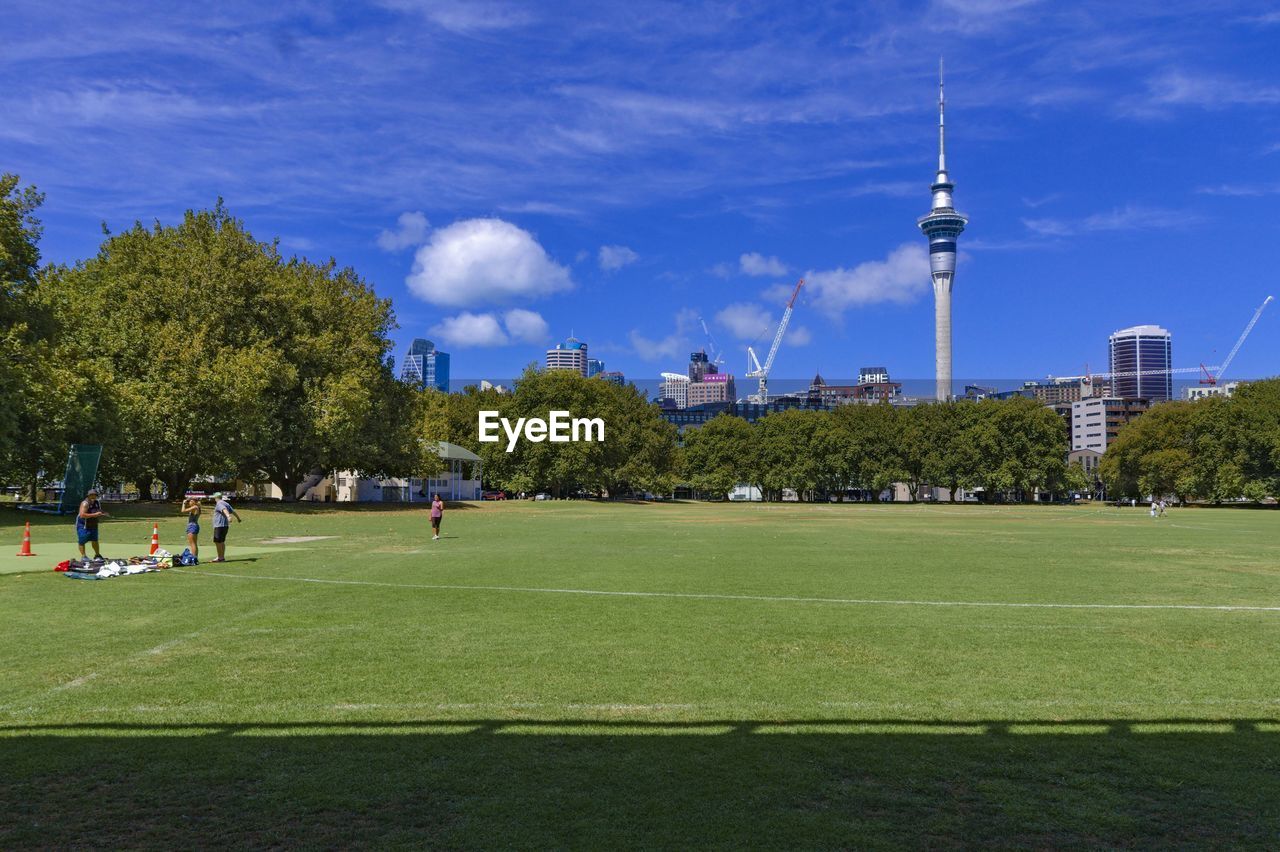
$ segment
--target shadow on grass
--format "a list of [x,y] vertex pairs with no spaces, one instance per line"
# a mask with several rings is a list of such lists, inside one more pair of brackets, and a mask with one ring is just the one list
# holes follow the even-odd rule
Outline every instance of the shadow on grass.
[[479,720],[450,721],[152,725],[0,725],[1,846],[344,846],[359,844],[494,848],[674,848],[1025,847],[1275,847],[1280,840],[1280,721],[1204,719],[943,722],[905,719],[668,722],[575,720]]

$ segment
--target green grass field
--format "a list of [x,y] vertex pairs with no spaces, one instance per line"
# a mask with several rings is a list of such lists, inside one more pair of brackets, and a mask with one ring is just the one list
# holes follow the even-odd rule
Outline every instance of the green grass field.
[[[32,520],[37,559],[17,560],[22,517],[0,512],[0,847],[432,846],[481,848],[1280,847],[1280,513],[1187,508],[1155,521],[1139,508],[524,503],[459,506],[446,513],[443,541],[430,542],[425,511],[244,507],[225,564],[97,582],[73,581],[48,570],[75,550],[66,520]],[[153,514],[160,513],[162,545],[180,551],[182,521],[166,507],[134,507],[102,528],[108,557],[145,553]]]

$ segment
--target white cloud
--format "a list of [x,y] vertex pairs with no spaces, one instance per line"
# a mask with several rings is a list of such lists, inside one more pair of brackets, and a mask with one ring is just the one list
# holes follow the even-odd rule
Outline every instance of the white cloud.
[[849,307],[887,302],[903,304],[912,302],[931,289],[930,269],[926,250],[923,245],[913,242],[903,244],[889,253],[884,260],[866,261],[851,269],[840,268],[822,271],[810,271],[805,276],[807,289],[815,303],[823,310],[838,314]]
[[785,336],[785,341],[787,345],[794,346],[804,346],[808,345],[812,342],[813,336],[810,330],[804,326],[794,326],[789,328]]
[[419,211],[401,213],[397,221],[397,229],[381,231],[376,240],[380,248],[389,251],[396,251],[420,244],[425,240],[429,227],[428,221],[423,213]]
[[541,343],[546,341],[549,333],[549,326],[539,313],[524,309],[511,309],[501,315],[501,320],[493,313],[480,313],[464,312],[456,316],[446,318],[432,327],[429,332],[444,344],[456,348],[505,346],[514,343]]
[[685,355],[691,350],[689,335],[699,322],[697,312],[685,307],[675,314],[675,329],[673,333],[659,339],[647,338],[635,329],[630,331],[628,338],[636,354],[641,358],[648,361],[669,361]]
[[775,256],[765,257],[757,252],[742,254],[739,259],[739,268],[743,274],[751,276],[777,276],[786,274],[788,267]]
[[706,271],[710,274],[718,278],[727,279],[733,274],[733,268],[729,263],[721,262],[714,265]]
[[738,340],[754,340],[772,328],[773,320],[769,311],[755,303],[746,302],[730,304],[716,314],[716,321],[728,329]]
[[600,268],[605,271],[615,271],[638,260],[639,255],[629,247],[620,245],[608,245],[599,247],[598,260]]
[[445,345],[457,348],[505,346],[510,342],[494,316],[488,313],[478,314],[463,312],[462,314],[444,319],[430,329],[430,334]]
[[537,344],[545,342],[549,334],[549,328],[547,323],[539,313],[524,309],[513,309],[506,312],[502,317],[507,331],[512,340],[526,343]]
[[472,219],[457,222],[432,234],[430,242],[418,249],[413,270],[407,280],[408,287],[416,296],[438,305],[459,306],[509,302],[519,298],[535,298],[570,289],[573,285],[568,269],[554,262],[531,234],[512,224],[499,219]]

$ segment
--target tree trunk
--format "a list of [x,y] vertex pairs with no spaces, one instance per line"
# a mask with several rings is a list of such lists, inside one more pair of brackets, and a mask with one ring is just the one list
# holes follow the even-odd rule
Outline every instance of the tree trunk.
[[150,501],[153,499],[152,492],[153,477],[149,474],[145,474],[137,478],[135,483],[138,489],[140,501]]
[[161,478],[167,488],[169,501],[181,500],[184,496],[193,474],[189,471],[172,471],[162,473]]
[[281,491],[281,498],[282,502],[296,502],[297,498],[297,487],[301,480],[301,476],[290,473],[276,473],[271,476],[271,480]]

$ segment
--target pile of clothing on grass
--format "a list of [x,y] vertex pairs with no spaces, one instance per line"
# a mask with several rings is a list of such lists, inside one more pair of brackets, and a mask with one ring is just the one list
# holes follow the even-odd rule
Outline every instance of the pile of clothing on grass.
[[187,549],[176,559],[168,550],[160,549],[148,556],[135,556],[125,560],[109,560],[101,557],[74,559],[61,562],[53,569],[72,579],[95,580],[153,572],[171,568],[175,563],[181,565],[193,565],[198,563],[195,558]]

